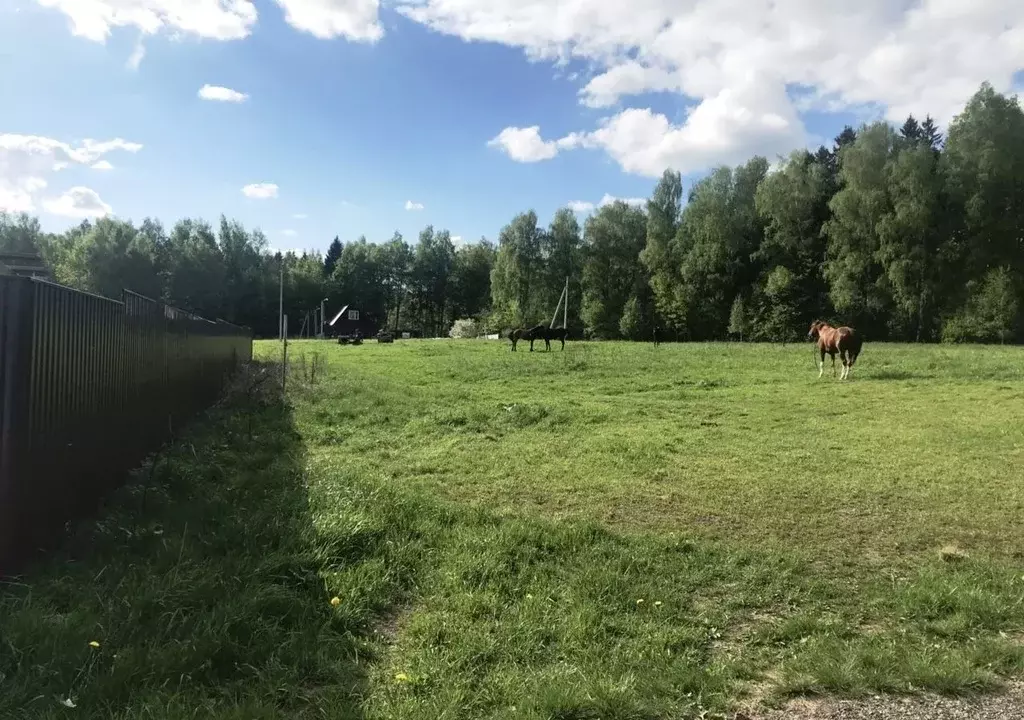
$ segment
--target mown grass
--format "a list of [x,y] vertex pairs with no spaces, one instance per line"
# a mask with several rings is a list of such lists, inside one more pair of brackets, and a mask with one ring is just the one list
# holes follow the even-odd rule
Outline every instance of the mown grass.
[[[0,593],[0,717],[276,717],[641,719],[716,716],[740,705],[776,701],[790,694],[986,690],[1024,671],[1024,492],[1020,483],[1024,444],[1024,352],[1014,348],[867,346],[852,382],[819,381],[807,346],[569,344],[565,352],[511,354],[503,343],[426,341],[354,347],[294,342],[291,407],[247,400],[219,410],[113,501],[102,521],[85,524],[66,550]],[[325,365],[310,384],[314,355]],[[58,703],[70,694],[78,706],[73,712]],[[267,342],[258,353],[272,357],[278,346]]]

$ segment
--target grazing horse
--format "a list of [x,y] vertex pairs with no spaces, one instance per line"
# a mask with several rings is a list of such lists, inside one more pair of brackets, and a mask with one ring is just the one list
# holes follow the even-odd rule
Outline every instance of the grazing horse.
[[545,334],[546,328],[542,325],[538,325],[531,328],[518,328],[510,331],[509,338],[512,343],[512,351],[517,352],[517,343],[521,340],[530,342],[530,352],[533,352],[533,345],[535,340],[545,339]]
[[840,379],[847,379],[862,348],[862,339],[853,328],[844,326],[835,328],[822,321],[815,321],[810,327],[808,337],[816,343],[820,353],[819,370],[819,379],[824,373],[824,360],[826,353],[830,355],[832,360],[833,375],[835,376],[835,355],[839,353],[843,366],[843,370]]
[[544,328],[542,331],[543,334],[537,339],[543,338],[545,342],[545,349],[550,351],[550,341],[557,340],[561,341],[561,350],[564,351],[565,341],[567,338],[568,332],[567,328]]

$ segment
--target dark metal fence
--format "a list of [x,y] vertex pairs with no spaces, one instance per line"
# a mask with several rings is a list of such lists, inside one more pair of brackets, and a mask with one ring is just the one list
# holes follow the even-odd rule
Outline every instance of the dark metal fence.
[[34,279],[0,275],[0,574],[12,571],[35,550],[54,541],[67,521],[95,506],[99,498],[170,437],[176,429],[214,402],[231,370],[252,358],[251,331],[223,322],[213,322],[126,291],[121,302]]

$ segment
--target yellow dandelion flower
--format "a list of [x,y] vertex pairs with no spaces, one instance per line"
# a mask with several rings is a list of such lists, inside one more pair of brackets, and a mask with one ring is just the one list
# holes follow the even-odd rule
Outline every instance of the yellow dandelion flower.
[[89,646],[93,648],[97,648],[101,647],[99,642],[94,640],[89,642]]
[[405,673],[397,673],[395,676],[395,680],[399,682],[409,682],[409,676]]
[[330,604],[334,607],[338,607],[341,603],[341,599],[339,597],[335,596],[330,600]]

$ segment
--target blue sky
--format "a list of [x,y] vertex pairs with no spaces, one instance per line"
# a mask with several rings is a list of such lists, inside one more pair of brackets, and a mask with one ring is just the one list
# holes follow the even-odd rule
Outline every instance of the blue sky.
[[[468,241],[496,235],[515,213],[533,208],[546,223],[557,208],[575,201],[583,212],[607,195],[635,199],[649,194],[661,169],[671,164],[692,180],[717,163],[737,163],[757,152],[770,157],[832,137],[847,123],[914,110],[947,120],[984,78],[1008,90],[1024,62],[1013,50],[994,67],[973,67],[916,87],[886,88],[885,76],[907,69],[906,48],[916,49],[913,17],[868,9],[845,64],[816,79],[814,56],[792,32],[757,55],[731,24],[698,12],[701,0],[682,3],[698,9],[678,39],[664,33],[681,16],[669,0],[639,0],[664,16],[664,21],[631,29],[608,0],[591,0],[590,10],[577,18],[533,0],[422,0],[379,8],[374,0],[223,0],[253,8],[259,17],[231,40],[200,11],[219,0],[195,0],[196,18],[174,17],[169,0],[95,0],[96,16],[78,17],[72,0],[12,0],[0,9],[0,138],[8,138],[0,156],[0,204],[37,213],[48,230],[58,230],[106,210],[125,218],[158,217],[167,224],[187,215],[215,221],[221,213],[264,230],[274,247],[324,249],[331,238],[385,240],[397,229],[411,241],[428,222]],[[204,100],[198,94],[205,84],[244,93],[243,102]],[[886,37],[903,26],[906,46],[886,67]],[[86,138],[141,145],[74,154]],[[277,197],[246,197],[245,185],[274,183]],[[827,18],[807,20],[818,35],[836,32]],[[76,159],[59,170],[40,163],[69,153]],[[999,44],[1003,27],[979,17],[979,32],[989,29]],[[352,24],[321,38],[326,20]],[[128,62],[140,44],[145,53],[136,68]],[[701,51],[698,36],[719,38]],[[290,5],[307,14],[297,19],[285,14]],[[93,169],[106,160],[114,169]]]

